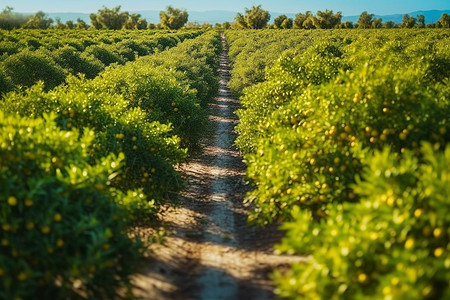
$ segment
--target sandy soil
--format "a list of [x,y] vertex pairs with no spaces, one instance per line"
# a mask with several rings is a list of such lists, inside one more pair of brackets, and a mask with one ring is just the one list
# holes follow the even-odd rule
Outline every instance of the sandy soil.
[[179,197],[177,205],[164,207],[160,213],[160,217],[168,234],[163,244],[154,244],[148,257],[142,261],[142,271],[132,280],[136,287],[134,294],[139,299],[259,299],[276,299],[269,276],[273,269],[287,266],[294,261],[303,261],[303,257],[280,256],[273,253],[273,246],[281,237],[281,233],[273,226],[265,229],[247,226],[247,211],[242,202],[248,187],[244,180],[245,166],[239,153],[233,144],[235,137],[234,128],[238,121],[234,112],[239,106],[239,102],[232,98],[227,86],[229,75],[228,58],[225,40],[223,38],[224,51],[220,58],[220,85],[218,97],[210,105],[209,125],[202,144],[203,152],[180,168],[188,183],[188,187]]

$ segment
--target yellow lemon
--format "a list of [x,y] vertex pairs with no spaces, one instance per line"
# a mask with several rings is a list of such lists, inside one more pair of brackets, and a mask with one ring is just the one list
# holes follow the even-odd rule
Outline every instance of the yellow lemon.
[[61,214],[57,213],[55,213],[53,217],[53,219],[55,222],[59,222],[63,219],[62,218]]
[[49,226],[45,226],[41,228],[41,232],[44,234],[48,234],[51,230]]
[[34,203],[33,200],[34,199],[28,198],[24,201],[25,206],[29,207],[33,206]]
[[7,201],[10,206],[16,206],[18,202],[16,197],[12,196],[10,196]]

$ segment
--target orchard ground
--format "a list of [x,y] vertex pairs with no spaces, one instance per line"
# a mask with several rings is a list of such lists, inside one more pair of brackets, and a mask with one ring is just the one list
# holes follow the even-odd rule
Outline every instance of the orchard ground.
[[244,207],[243,199],[248,187],[244,179],[245,169],[240,153],[234,146],[235,133],[234,128],[238,121],[234,112],[239,106],[239,102],[232,98],[227,85],[229,77],[228,55],[226,41],[222,38],[224,50],[220,58],[220,81],[219,94],[209,106],[209,119],[208,130],[202,143],[202,152],[180,168],[187,181],[187,188],[178,199],[178,204],[174,206],[166,206],[159,215],[167,234],[163,243],[153,245],[150,253],[142,263],[142,272],[134,278],[135,294],[138,299],[276,299],[273,285],[269,277],[272,270],[287,267],[293,262],[305,260],[305,257],[276,255],[272,246],[282,237],[275,224],[265,229],[247,226],[248,208]]

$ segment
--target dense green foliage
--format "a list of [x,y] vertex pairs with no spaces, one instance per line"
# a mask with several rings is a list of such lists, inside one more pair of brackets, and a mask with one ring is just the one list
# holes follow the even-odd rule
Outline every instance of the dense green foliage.
[[28,21],[28,17],[14,12],[12,7],[6,6],[0,14],[0,28],[3,29],[9,30],[16,29],[21,27]]
[[40,80],[44,82],[47,89],[54,87],[60,84],[64,81],[65,77],[63,69],[54,63],[50,56],[41,51],[35,51],[25,50],[19,53],[9,56],[1,63],[1,67],[4,74],[14,85],[19,85],[27,87],[31,86]]
[[269,11],[262,9],[261,5],[251,7],[250,9],[245,9],[245,14],[238,13],[235,19],[234,24],[237,28],[252,29],[262,29],[266,27],[271,17]]
[[161,11],[160,14],[160,24],[162,28],[168,28],[166,29],[176,30],[181,28],[187,23],[188,19],[188,14],[186,10],[177,9],[172,7],[173,6],[168,6],[165,11]]
[[127,21],[129,20],[129,12],[120,12],[120,5],[111,9],[104,7],[98,10],[97,14],[90,14],[91,23],[95,28],[100,29],[110,29],[115,30],[122,29]]
[[[127,236],[127,228],[144,223],[148,224],[154,221],[160,204],[168,199],[168,193],[180,190],[183,185],[175,166],[186,158],[188,150],[196,147],[205,123],[206,114],[204,108],[209,98],[217,92],[217,55],[220,50],[219,38],[215,32],[200,34],[179,33],[195,39],[182,41],[174,34],[168,34],[166,40],[175,42],[170,49],[120,64],[112,64],[93,79],[68,75],[63,84],[50,88],[46,78],[29,88],[5,94],[0,103],[0,182],[2,193],[0,197],[0,279],[0,298],[11,299],[18,297],[25,299],[41,298],[64,299],[80,296],[99,299],[112,299],[119,288],[127,287],[139,253],[140,244]],[[74,45],[57,48],[58,60],[69,62]],[[134,46],[145,48],[145,44],[135,42]],[[115,33],[104,32],[114,39]],[[119,32],[116,37],[120,42],[122,37]],[[70,68],[81,67],[75,63]],[[91,47],[86,45],[84,54]]]
[[89,158],[89,153],[94,137],[94,132],[86,129],[82,136],[78,130],[64,131],[56,126],[54,114],[47,115],[42,119],[31,120],[12,115],[7,117],[0,110],[0,184],[2,192],[0,196],[1,249],[0,260],[0,295],[1,299],[64,298],[84,294],[90,297],[101,298],[112,297],[116,291],[110,287],[125,286],[132,269],[131,263],[138,253],[138,244],[133,243],[126,234],[123,219],[127,217],[118,204],[123,201],[130,201],[125,194],[109,189],[104,188],[117,173],[122,163],[123,155],[110,155],[93,160]]
[[[96,131],[95,148],[91,149],[92,157],[103,156],[109,153],[119,154],[123,152],[125,156],[123,175],[115,178],[110,183],[125,191],[131,188],[145,188],[148,193],[160,199],[169,187],[176,186],[173,182],[178,180],[178,176],[174,171],[172,165],[183,160],[185,151],[180,149],[179,138],[173,135],[171,127],[157,122],[150,122],[146,112],[139,109],[133,109],[122,94],[111,94],[102,90],[100,85],[93,81],[81,80],[71,77],[67,86],[62,86],[45,93],[41,85],[37,85],[23,93],[13,93],[8,95],[2,104],[4,112],[13,113],[17,112],[24,116],[42,117],[44,113],[53,112],[57,114],[57,124],[62,128],[68,130],[74,128],[82,129],[88,127]],[[151,179],[151,177],[155,177],[150,184],[146,181],[142,182],[143,178]],[[149,175],[157,172],[160,176]],[[144,178],[143,174],[149,174]]]
[[[441,154],[450,140],[449,36],[445,31],[395,31],[334,31],[331,40],[328,32],[305,33],[303,41],[291,47],[273,62],[270,55],[258,56],[265,49],[288,47],[291,33],[278,32],[278,41],[289,41],[273,47],[267,38],[257,38],[269,34],[245,32],[244,36],[254,44],[254,56],[247,55],[248,62],[254,60],[271,67],[266,69],[264,81],[255,85],[260,79],[248,82],[241,98],[243,109],[237,112],[242,122],[237,127],[239,135],[237,143],[244,153],[248,169],[247,174],[256,187],[245,199],[252,208],[250,221],[261,224],[282,221],[288,234],[279,250],[301,254],[311,254],[310,263],[294,266],[290,274],[276,276],[280,295],[294,299],[362,298],[367,297],[392,299],[401,298],[421,299],[429,296],[444,299],[448,296],[448,262],[448,233],[440,233],[441,241],[436,242],[429,236],[420,237],[419,233],[428,221],[431,229],[448,227],[445,214],[448,206],[448,191],[444,188],[448,181],[448,152]],[[239,62],[239,55],[252,52],[243,40],[235,37],[229,49],[237,53],[235,63],[243,71],[233,72],[239,76],[245,72],[245,65]],[[372,204],[386,193],[393,193],[385,210],[381,203]],[[417,209],[427,222],[415,224],[414,214]],[[400,279],[394,287],[386,287],[390,278]],[[408,271],[406,265],[411,258],[414,270]],[[371,239],[371,228],[381,239]],[[385,248],[387,241],[395,246]],[[436,161],[443,163],[438,169]]]
[[183,146],[194,147],[203,132],[203,125],[206,120],[205,107],[208,102],[217,92],[218,87],[217,66],[216,56],[220,53],[220,41],[211,33],[207,33],[197,39],[186,41],[178,46],[162,53],[141,58],[134,62],[121,67],[109,69],[94,80],[97,85],[111,93],[120,93],[126,95],[132,107],[138,107],[148,113],[148,121],[155,121],[173,125],[174,132],[180,137]]
[[168,33],[147,31],[141,34],[134,31],[104,31],[100,32],[84,31],[34,30],[15,30],[10,32],[0,31],[0,75],[3,79],[0,83],[0,94],[10,91],[16,86],[30,87],[40,80],[44,81],[47,90],[52,88],[64,82],[66,76],[70,74],[74,75],[83,74],[87,78],[91,79],[95,77],[108,66],[112,64],[124,64],[141,56],[146,56],[175,46],[186,39],[192,39],[203,33],[199,31]]
[[282,251],[312,254],[311,258],[306,264],[295,264],[287,274],[276,273],[275,277],[281,296],[293,299],[445,299],[449,298],[450,240],[448,206],[450,171],[450,147],[445,148],[445,152],[436,152],[428,142],[419,149],[422,158],[418,160],[416,151],[406,151],[401,155],[391,151],[387,148],[367,157],[367,164],[362,177],[353,188],[361,200],[357,203],[328,204],[326,222],[311,222],[311,213],[294,207],[292,214],[295,221],[283,225],[289,234],[278,248]]
[[[316,33],[312,32],[288,30],[282,33],[283,38],[280,40],[280,33],[272,30],[259,30],[257,31],[251,31],[251,35],[247,30],[245,35],[238,31],[226,31],[227,39],[229,43],[229,54],[232,68],[231,71],[232,76],[229,83],[229,87],[234,95],[240,96],[244,88],[255,84],[264,81],[265,77],[265,68],[272,65],[284,51],[294,48],[300,50],[309,46]],[[327,35],[323,31],[322,35]]]

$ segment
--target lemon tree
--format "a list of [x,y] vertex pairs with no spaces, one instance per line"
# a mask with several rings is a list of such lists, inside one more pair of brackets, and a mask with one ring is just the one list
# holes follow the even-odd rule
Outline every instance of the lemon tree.
[[90,162],[88,150],[94,138],[94,133],[88,129],[81,135],[77,130],[65,131],[56,126],[54,114],[44,116],[44,119],[28,119],[0,112],[0,184],[2,191],[0,198],[0,275],[1,279],[0,292],[1,298],[8,299],[40,297],[45,298],[72,298],[82,294],[94,297],[112,297],[118,287],[125,286],[132,271],[131,264],[139,253],[139,244],[129,238],[125,232],[126,214],[119,204],[131,195],[115,192],[109,188],[111,178],[116,176],[123,161],[123,156],[110,155]]

